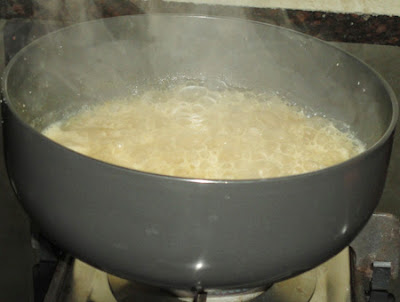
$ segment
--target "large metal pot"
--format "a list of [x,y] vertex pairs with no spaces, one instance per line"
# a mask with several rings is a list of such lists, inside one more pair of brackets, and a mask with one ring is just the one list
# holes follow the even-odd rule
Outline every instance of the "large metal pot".
[[[394,94],[383,79],[363,63],[344,52],[316,39],[288,30],[255,22],[205,17],[158,15],[141,15],[114,18],[79,24],[37,40],[18,54],[8,66],[3,79],[4,104],[3,111],[6,157],[11,184],[26,210],[47,236],[63,249],[95,266],[119,276],[160,286],[187,289],[197,286],[213,288],[255,287],[292,276],[319,264],[336,254],[352,240],[366,223],[378,203],[384,185],[398,110]],[[315,111],[346,122],[368,146],[367,151],[348,161],[329,168],[301,175],[271,179],[225,181],[169,177],[131,170],[104,163],[73,152],[41,135],[41,131],[52,122],[77,110],[83,105],[121,95],[126,95],[162,80],[183,77],[212,81],[222,80],[231,85],[262,91],[271,89]]]

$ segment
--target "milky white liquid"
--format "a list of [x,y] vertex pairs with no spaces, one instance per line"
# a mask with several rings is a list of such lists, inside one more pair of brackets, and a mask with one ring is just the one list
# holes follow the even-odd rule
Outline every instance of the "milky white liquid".
[[289,104],[276,96],[269,97],[239,90],[229,89],[217,92],[198,86],[176,86],[169,89],[151,91],[124,99],[109,101],[82,111],[69,118],[50,125],[43,133],[53,140],[71,149],[91,157],[120,166],[153,173],[184,177],[214,179],[250,179],[276,177],[313,171],[345,161],[365,150],[365,146],[350,133],[341,131],[328,119],[317,116],[308,117],[300,108]]

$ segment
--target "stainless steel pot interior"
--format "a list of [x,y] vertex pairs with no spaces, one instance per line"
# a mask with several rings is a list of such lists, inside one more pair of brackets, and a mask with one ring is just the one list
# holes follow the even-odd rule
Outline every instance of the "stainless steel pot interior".
[[[189,288],[200,285],[207,288],[254,287],[283,279],[313,267],[337,253],[352,240],[368,220],[378,202],[384,185],[398,109],[393,92],[381,78],[366,65],[344,52],[316,39],[285,29],[255,22],[206,17],[161,15],[142,15],[113,18],[75,25],[38,40],[20,52],[7,67],[2,87],[6,100],[3,111],[7,163],[10,179],[24,207],[48,236],[64,249],[96,266],[120,276],[164,287]],[[42,136],[40,131],[54,121],[69,115],[85,105],[142,91],[156,83],[162,85],[181,78],[198,79],[213,85],[222,81],[230,85],[261,91],[273,91],[311,110],[345,122],[370,147],[365,153],[343,164],[308,174],[274,179],[234,181],[213,181],[168,177],[130,170],[99,162],[65,149]]]

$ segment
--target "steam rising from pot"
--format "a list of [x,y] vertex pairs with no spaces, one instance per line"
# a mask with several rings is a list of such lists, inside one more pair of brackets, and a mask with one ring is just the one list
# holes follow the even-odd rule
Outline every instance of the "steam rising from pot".
[[[367,76],[360,74],[356,82],[348,81],[340,53],[332,51],[332,55],[321,53],[319,44],[310,39],[300,39],[289,50],[285,41],[296,40],[296,34],[253,25],[245,21],[221,22],[215,27],[211,18],[205,27],[199,21],[175,17],[170,23],[159,22],[158,12],[180,12],[208,15],[228,15],[245,19],[250,17],[248,9],[216,6],[167,3],[163,1],[138,1],[130,4],[136,13],[150,13],[138,21],[131,18],[119,19],[113,18],[101,23],[89,23],[85,26],[78,26],[75,30],[57,34],[43,40],[41,46],[27,53],[24,59],[28,64],[23,67],[23,73],[32,73],[31,77],[25,79],[24,88],[14,96],[22,101],[18,104],[21,111],[40,111],[43,106],[54,107],[43,116],[38,114],[32,122],[39,132],[56,120],[64,118],[86,105],[139,93],[149,85],[164,85],[183,77],[209,82],[222,81],[233,87],[270,91],[309,110],[310,115],[324,113],[330,118],[337,118],[350,125],[355,125],[355,133],[366,143],[373,141],[383,131],[379,127],[366,130],[360,128],[356,112],[362,108],[373,121],[377,114],[384,115],[378,102],[364,108],[364,95],[367,91],[368,83]],[[95,1],[73,0],[62,4],[40,0],[35,3],[64,25],[96,19],[108,13]],[[25,102],[33,97],[32,92],[44,102]],[[219,37],[228,37],[222,46]],[[341,111],[340,106],[347,106],[350,110]],[[327,113],[324,104],[331,104]],[[33,115],[27,113],[26,118],[31,120]],[[310,83],[309,77],[315,79]]]

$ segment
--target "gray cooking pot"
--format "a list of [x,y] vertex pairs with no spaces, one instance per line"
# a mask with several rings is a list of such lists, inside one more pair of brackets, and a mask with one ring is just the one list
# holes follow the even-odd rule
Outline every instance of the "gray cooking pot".
[[[10,180],[23,206],[46,235],[63,249],[97,267],[122,277],[164,287],[187,289],[197,286],[205,288],[221,288],[256,287],[289,277],[322,263],[348,245],[366,223],[378,203],[384,185],[398,111],[394,94],[384,80],[367,66],[348,54],[321,41],[289,30],[254,22],[218,18],[163,15],[141,15],[120,17],[80,24],[51,34],[34,42],[15,56],[6,69],[3,81],[4,104],[3,111],[6,158]],[[311,173],[281,178],[249,180],[209,180],[171,177],[131,170],[104,163],[73,152],[41,135],[41,131],[51,123],[72,113],[87,104],[134,93],[154,84],[163,85],[181,78],[197,79],[217,88],[222,83],[259,91],[273,91],[315,112],[346,122],[369,149],[347,162]]]

